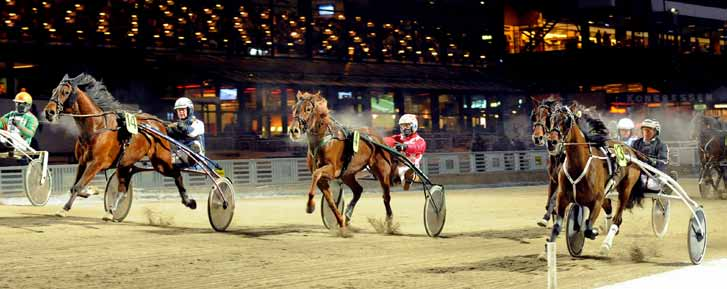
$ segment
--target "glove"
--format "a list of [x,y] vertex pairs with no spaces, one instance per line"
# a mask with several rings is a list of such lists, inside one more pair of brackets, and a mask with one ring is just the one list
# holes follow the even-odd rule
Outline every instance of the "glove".
[[401,143],[397,143],[395,146],[396,150],[398,151],[402,151],[402,152],[406,150],[407,146],[406,144]]
[[177,128],[179,131],[180,132],[184,134],[188,133],[189,126],[186,121],[180,121],[182,122],[178,122]]

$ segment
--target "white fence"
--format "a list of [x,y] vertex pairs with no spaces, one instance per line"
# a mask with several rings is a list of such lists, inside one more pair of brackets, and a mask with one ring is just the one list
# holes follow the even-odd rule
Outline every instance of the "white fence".
[[[427,154],[422,161],[421,168],[426,175],[463,174],[502,171],[517,171],[544,170],[547,164],[548,153],[539,149],[538,151],[507,151],[485,152],[451,153],[435,153]],[[251,185],[294,184],[303,181],[310,181],[310,175],[304,158],[277,158],[268,159],[221,160],[220,163],[233,183],[238,186]],[[1,167],[0,172],[0,197],[22,195],[24,191],[23,183],[24,167]],[[152,191],[162,189],[175,189],[174,180],[153,172],[137,173],[131,181],[136,190]],[[76,165],[50,165],[53,179],[53,194],[67,193],[75,180],[76,170]],[[687,165],[695,165],[697,160],[695,147],[675,146],[671,148],[672,164]],[[210,181],[203,175],[184,175],[185,186],[191,188],[211,185]],[[106,175],[102,173],[95,177],[91,184],[103,190],[106,183]]]

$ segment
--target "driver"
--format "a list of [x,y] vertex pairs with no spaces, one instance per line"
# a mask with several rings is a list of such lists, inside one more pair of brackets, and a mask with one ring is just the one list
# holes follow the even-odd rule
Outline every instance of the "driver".
[[618,121],[617,126],[618,133],[617,140],[624,142],[627,146],[632,146],[634,141],[638,138],[633,135],[633,130],[635,126],[632,120],[628,118],[623,118]]
[[[417,133],[418,123],[416,116],[412,114],[405,114],[400,117],[399,124],[401,133],[384,139],[385,144],[390,147],[394,147],[398,151],[403,153],[418,169],[424,152],[426,151],[426,141]],[[399,175],[404,185],[404,189],[408,190],[411,183],[419,178],[417,177],[413,170],[406,166],[400,165],[397,169]]]
[[[669,160],[668,147],[659,137],[661,127],[659,122],[653,119],[645,119],[641,124],[642,138],[638,139],[633,142],[632,147],[648,157],[647,163],[657,169],[663,172],[666,172],[667,166]],[[656,178],[651,178],[646,174],[641,174],[642,181],[648,190],[660,192],[662,184]]]
[[[0,124],[3,129],[15,134],[30,144],[38,126],[38,120],[30,111],[32,103],[32,96],[26,92],[21,92],[16,95],[13,101],[16,107],[15,111],[8,112],[0,118]],[[6,148],[11,150],[13,148]]]
[[[177,121],[171,124],[167,127],[169,136],[177,140],[181,143],[189,148],[196,153],[203,156],[205,155],[204,142],[204,136],[205,130],[204,123],[193,115],[194,111],[194,105],[191,99],[185,97],[181,97],[175,101],[174,108]],[[182,163],[188,167],[200,170],[199,164],[195,164],[193,160],[185,153],[177,151],[175,154],[175,163]],[[220,174],[221,168],[215,161],[210,163]]]

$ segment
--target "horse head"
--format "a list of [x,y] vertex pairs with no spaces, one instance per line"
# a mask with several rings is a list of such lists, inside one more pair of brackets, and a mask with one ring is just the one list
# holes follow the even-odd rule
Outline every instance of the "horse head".
[[53,89],[51,97],[44,109],[44,114],[47,120],[51,122],[56,121],[60,113],[73,113],[77,110],[75,106],[80,89],[78,87],[76,80],[80,75],[75,78],[71,78],[66,74],[60,82],[57,87]]
[[553,148],[548,150],[549,154],[553,155],[557,155],[563,152],[563,147],[569,137],[572,126],[575,125],[575,116],[573,112],[576,108],[576,104],[571,104],[570,106],[560,105],[553,107],[553,111],[550,113],[549,126],[547,127],[548,143],[549,148]]
[[297,101],[293,109],[293,117],[292,122],[289,126],[289,135],[292,140],[295,141],[299,140],[303,134],[311,133],[316,134],[320,132],[316,131],[320,128],[322,123],[328,115],[327,101],[320,94],[320,92],[313,94],[306,92],[301,93],[299,90],[296,96]]

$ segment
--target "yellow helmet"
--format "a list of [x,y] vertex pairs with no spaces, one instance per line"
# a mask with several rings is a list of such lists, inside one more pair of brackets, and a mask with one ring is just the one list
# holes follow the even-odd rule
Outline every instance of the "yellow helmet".
[[33,104],[32,103],[32,98],[30,94],[26,92],[19,92],[15,97],[13,101],[17,103],[25,103],[29,105]]

